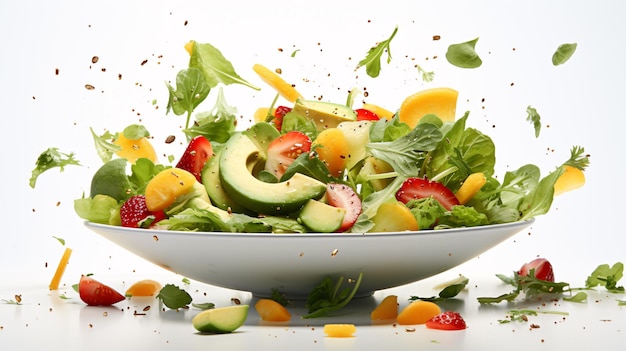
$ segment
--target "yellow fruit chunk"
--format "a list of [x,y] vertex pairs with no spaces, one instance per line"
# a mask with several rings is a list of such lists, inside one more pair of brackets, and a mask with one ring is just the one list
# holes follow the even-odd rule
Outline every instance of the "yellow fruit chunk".
[[466,203],[486,184],[487,180],[484,174],[480,172],[478,172],[469,175],[465,180],[455,195],[461,205]]
[[274,89],[283,97],[293,103],[298,99],[303,97],[294,87],[294,86],[288,83],[277,74],[266,67],[260,64],[254,64],[253,69],[260,77],[263,81],[269,85]]
[[148,183],[146,187],[145,194],[146,205],[149,211],[155,211],[164,210],[175,202],[176,198],[191,191],[196,181],[195,175],[185,170],[177,168],[170,168],[162,171],[152,178]]
[[353,324],[324,324],[324,333],[329,337],[352,337],[356,331],[356,326]]
[[386,320],[395,320],[398,315],[398,299],[396,295],[389,295],[384,298],[381,302],[371,313],[371,320],[375,321]]
[[366,103],[364,104],[363,104],[362,108],[367,110],[373,112],[381,118],[387,119],[388,120],[392,119],[394,113],[380,106],[374,104]]
[[186,43],[184,47],[185,49],[189,54],[190,55],[192,55],[194,46],[195,45],[195,41],[191,40],[190,41]]
[[341,130],[337,128],[329,128],[322,131],[313,142],[311,149],[315,151],[319,158],[327,167],[331,175],[335,177],[341,177],[347,165],[350,153],[350,146],[346,138]]
[[289,311],[282,305],[274,300],[268,299],[259,299],[255,305],[255,308],[262,320],[266,321],[279,322],[283,322],[291,320],[291,315]]
[[450,122],[455,120],[458,91],[450,88],[441,87],[429,89],[418,92],[406,98],[401,105],[399,112],[400,121],[407,123],[412,129],[416,126],[421,118],[426,115],[431,114],[437,115],[443,122]]
[[388,232],[411,231],[416,231],[419,229],[417,221],[415,217],[405,205],[400,202],[390,202],[381,204],[372,220],[374,223],[374,227],[369,231],[374,232]]
[[135,163],[137,159],[142,158],[146,158],[150,160],[155,163],[157,159],[157,156],[155,151],[149,140],[145,136],[138,139],[129,139],[124,136],[123,133],[119,133],[117,140],[113,143],[121,147],[121,150],[116,151],[116,155],[127,160],[132,163]]
[[404,308],[399,314],[397,318],[397,323],[401,325],[406,325],[423,324],[435,316],[441,313],[441,310],[438,305],[432,302],[428,301],[423,301],[419,300],[411,303]]
[[585,183],[585,176],[583,171],[573,166],[565,165],[564,168],[564,173],[559,177],[555,183],[554,188],[555,190],[554,195],[559,195],[565,192],[576,189],[582,187]]
[[70,257],[72,252],[72,248],[65,248],[64,252],[53,277],[49,285],[49,290],[57,290],[59,286],[62,277],[69,262]]
[[125,291],[125,296],[128,297],[153,296],[160,292],[162,287],[160,283],[154,280],[148,279],[138,281],[133,284]]
[[275,110],[273,108],[270,112],[270,108],[266,107],[259,107],[254,113],[254,118],[255,122],[262,122],[267,120],[267,116],[269,115],[273,115]]

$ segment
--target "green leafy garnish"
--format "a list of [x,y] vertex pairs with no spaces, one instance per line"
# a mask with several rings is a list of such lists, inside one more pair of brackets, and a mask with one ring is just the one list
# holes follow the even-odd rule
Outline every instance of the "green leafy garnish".
[[61,245],[65,246],[65,240],[63,238],[59,238],[59,237],[54,236],[52,237],[61,243]]
[[363,66],[367,67],[366,68],[366,72],[370,77],[374,78],[379,76],[381,68],[381,63],[380,61],[383,54],[387,51],[387,63],[391,62],[391,58],[390,44],[392,40],[395,36],[398,30],[398,27],[396,27],[389,38],[378,43],[373,47],[369,50],[365,58],[361,60],[358,64],[357,69]]
[[192,302],[192,298],[189,293],[175,285],[171,284],[166,284],[160,291],[156,297],[162,301],[164,305],[171,309],[177,309],[182,308],[188,306]]
[[286,306],[290,303],[288,299],[286,298],[284,294],[282,294],[279,290],[274,288],[272,290],[270,298],[275,301],[282,305],[282,306]]
[[528,316],[536,316],[541,313],[542,314],[551,314],[564,315],[566,316],[570,314],[566,312],[556,311],[539,311],[528,309],[515,309],[508,312],[507,319],[499,320],[497,321],[501,324],[513,322],[528,322]]
[[469,279],[465,277],[460,277],[462,278],[452,284],[446,286],[439,292],[437,296],[427,297],[412,296],[408,299],[412,301],[415,300],[421,300],[435,302],[441,301],[456,297],[467,285],[469,281]]
[[577,146],[573,146],[570,152],[570,157],[563,165],[568,165],[579,169],[584,171],[589,165],[590,161],[588,155],[583,155],[585,151],[583,147]]
[[206,310],[215,308],[215,304],[213,303],[192,303],[192,307],[203,310]]
[[478,68],[483,64],[481,59],[475,50],[475,46],[479,38],[462,43],[449,45],[446,55],[448,62],[455,66],[462,68]]
[[611,266],[605,264],[599,265],[591,274],[586,281],[586,288],[592,288],[598,286],[602,286],[606,288],[608,292],[619,293],[624,293],[626,288],[617,285],[618,281],[623,277],[623,273],[624,267],[623,263],[618,262]]
[[360,285],[363,275],[364,274],[360,273],[352,288],[348,287],[341,290],[344,277],[340,277],[335,284],[329,277],[326,278],[316,287],[312,291],[309,295],[305,306],[308,308],[308,313],[302,317],[306,319],[311,318],[316,318],[326,316],[346,306],[352,299],[356,293]]
[[207,84],[212,88],[216,87],[220,83],[225,85],[234,84],[240,84],[256,90],[260,90],[260,88],[253,85],[238,75],[235,70],[230,61],[226,59],[220,51],[210,44],[193,42],[193,47],[188,67],[200,69],[204,76]]
[[112,139],[113,140],[117,139],[117,135],[107,131],[99,137],[91,127],[90,131],[92,135],[97,153],[104,164],[111,161],[113,155],[116,151],[121,150],[120,146],[112,143]]
[[577,43],[567,43],[565,44],[561,44],[554,53],[552,57],[552,64],[555,66],[563,64],[569,60],[575,52],[577,48]]
[[74,158],[75,154],[73,153],[61,153],[58,148],[49,148],[41,153],[37,159],[35,168],[32,170],[31,177],[29,181],[30,188],[35,188],[38,177],[45,171],[58,167],[61,172],[64,171],[64,167],[68,165],[80,165],[79,161]]
[[478,297],[478,302],[481,304],[488,304],[499,303],[505,301],[511,302],[517,298],[522,292],[527,298],[543,294],[558,294],[570,291],[570,287],[569,283],[561,282],[552,282],[539,279],[535,277],[535,270],[531,269],[528,275],[523,276],[514,271],[514,277],[508,277],[498,274],[497,276],[504,282],[508,284],[513,285],[515,289],[512,292],[495,297]]
[[535,137],[539,137],[539,136],[541,129],[541,118],[539,114],[536,109],[530,106],[528,106],[526,110],[527,114],[527,116],[526,120],[531,122],[533,124],[535,132]]
[[417,64],[415,65],[417,69],[419,74],[420,74],[423,81],[426,82],[432,82],[434,78],[434,74],[436,74],[432,71],[427,71],[423,69],[420,65]]
[[176,77],[176,88],[174,88],[168,83],[166,83],[169,93],[169,98],[166,113],[172,112],[177,115],[182,115],[186,113],[186,121],[185,128],[189,127],[192,113],[199,104],[206,99],[211,89],[208,83],[206,82],[205,77],[201,70],[197,68],[190,67],[179,72]]

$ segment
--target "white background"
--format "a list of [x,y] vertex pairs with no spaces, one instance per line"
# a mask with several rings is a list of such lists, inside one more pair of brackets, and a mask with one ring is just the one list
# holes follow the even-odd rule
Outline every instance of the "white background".
[[[221,50],[242,77],[263,88],[261,92],[235,85],[224,87],[227,101],[238,108],[243,126],[257,107],[269,105],[275,94],[250,69],[255,62],[280,69],[304,96],[342,103],[353,86],[369,92],[366,101],[395,110],[406,96],[422,89],[447,85],[460,91],[457,113],[470,110],[470,124],[489,134],[496,141],[498,174],[531,162],[548,172],[568,158],[571,145],[583,145],[591,160],[585,187],[556,198],[550,214],[538,218],[533,227],[464,265],[444,274],[447,278],[460,273],[477,280],[492,281],[495,273],[507,273],[537,256],[550,258],[558,279],[579,287],[598,264],[626,261],[622,228],[625,168],[623,158],[625,51],[623,43],[625,6],[619,1],[527,1],[523,2],[485,1],[416,1],[409,7],[406,1],[225,2],[203,1],[166,2],[25,1],[0,3],[0,29],[3,49],[0,58],[2,125],[2,201],[3,227],[0,248],[0,290],[6,300],[27,290],[44,295],[63,248],[53,237],[61,237],[75,250],[63,281],[67,288],[84,272],[108,276],[112,284],[165,275],[164,271],[120,249],[85,229],[71,207],[73,200],[89,192],[90,176],[99,165],[89,129],[118,131],[131,123],[143,123],[151,131],[161,161],[181,153],[183,116],[166,115],[167,91],[164,81],[173,80],[178,71],[186,67],[188,56],[183,47],[187,41],[209,42]],[[62,174],[57,169],[44,173],[33,190],[27,184],[37,156],[48,147],[57,147],[63,152],[75,152],[83,167],[68,166]],[[392,63],[383,62],[380,77],[373,79],[354,67],[372,45],[387,38],[397,25],[398,33],[391,44]],[[454,67],[444,59],[448,45],[478,38],[477,50],[484,62],[480,68],[471,70]],[[0,305],[0,346],[10,333],[28,333],[28,328],[11,328],[13,313],[2,313],[16,306]],[[565,65],[554,67],[550,56],[560,44],[578,42],[578,50]],[[530,122],[526,121],[526,107],[531,105],[541,114],[543,126],[538,139]],[[436,73],[433,83],[423,83],[414,64]],[[163,140],[172,133],[178,141],[168,145]],[[626,330],[616,334],[624,342]],[[95,90],[85,90],[86,83],[95,86]]]

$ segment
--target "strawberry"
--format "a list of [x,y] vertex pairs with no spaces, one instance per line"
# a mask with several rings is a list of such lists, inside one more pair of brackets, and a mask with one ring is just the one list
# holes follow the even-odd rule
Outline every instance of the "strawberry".
[[364,109],[356,109],[355,111],[357,114],[357,120],[360,121],[368,121],[366,120],[376,121],[380,119],[380,117],[375,113],[371,111]]
[[175,167],[188,171],[194,175],[199,182],[201,182],[201,173],[205,164],[213,155],[213,150],[210,141],[205,137],[201,135],[198,135],[191,140],[181,158]]
[[115,290],[86,275],[82,275],[79,284],[78,289],[81,300],[90,306],[107,306],[115,304],[125,299],[125,297]]
[[553,268],[551,264],[547,259],[543,258],[537,258],[528,263],[524,264],[517,273],[521,276],[527,276],[530,272],[530,270],[534,269],[534,275],[537,279],[550,282],[554,282],[554,275]]
[[297,131],[291,131],[282,135],[271,142],[268,148],[267,154],[267,158],[264,169],[280,179],[285,171],[294,160],[303,153],[310,152],[312,141],[308,136],[301,132]]
[[425,323],[427,328],[445,330],[461,330],[466,329],[466,324],[463,318],[458,312],[446,311],[434,317]]
[[145,196],[143,195],[134,195],[123,203],[120,209],[120,213],[121,225],[124,227],[141,228],[139,227],[151,227],[160,221],[166,218],[166,213],[162,210],[154,212],[148,210],[146,203]]
[[356,221],[362,210],[362,204],[360,199],[356,193],[351,187],[344,184],[329,183],[327,184],[326,193],[327,202],[332,206],[346,209],[346,213],[340,228],[336,231],[343,232],[351,228]]
[[396,193],[396,199],[406,204],[411,200],[432,197],[438,201],[443,207],[449,210],[454,206],[460,204],[454,193],[444,186],[442,183],[421,178],[414,177],[406,179],[399,189]]
[[277,130],[281,131],[282,126],[283,118],[286,114],[292,111],[292,107],[283,106],[279,106],[275,109],[274,116],[274,124]]

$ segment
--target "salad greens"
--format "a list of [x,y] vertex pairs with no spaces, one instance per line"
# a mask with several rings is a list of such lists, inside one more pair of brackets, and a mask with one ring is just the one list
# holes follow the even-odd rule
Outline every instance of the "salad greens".
[[552,57],[552,62],[554,66],[560,65],[566,62],[572,57],[575,52],[577,48],[577,43],[567,43],[565,44],[561,44],[554,53]]
[[37,159],[35,167],[32,172],[31,177],[29,181],[29,185],[31,188],[35,188],[38,177],[44,172],[54,168],[59,167],[62,172],[65,166],[70,165],[80,165],[79,161],[75,159],[75,153],[66,153],[60,152],[58,148],[49,148],[41,153]]
[[363,66],[367,67],[366,68],[366,72],[369,76],[374,78],[379,76],[381,68],[381,58],[386,51],[387,55],[387,63],[391,63],[391,55],[390,44],[392,40],[398,32],[398,27],[396,27],[389,38],[378,43],[373,47],[369,50],[365,58],[361,60],[358,64],[357,69]]
[[338,278],[337,282],[333,282],[331,278],[327,277],[309,294],[306,304],[309,313],[301,317],[305,319],[316,318],[326,316],[346,306],[352,299],[355,295],[360,285],[363,275],[361,272],[356,281],[352,282],[354,284],[352,288],[348,287],[342,289],[344,277]]
[[446,57],[449,63],[455,66],[462,68],[477,68],[482,65],[482,61],[480,57],[475,50],[476,43],[477,43],[479,38],[477,38],[466,42],[455,44],[450,45],[446,53]]

